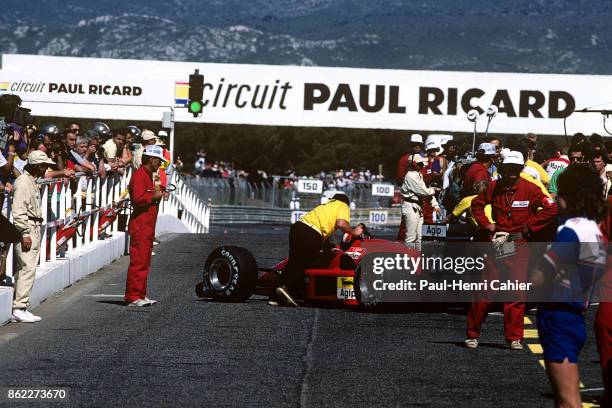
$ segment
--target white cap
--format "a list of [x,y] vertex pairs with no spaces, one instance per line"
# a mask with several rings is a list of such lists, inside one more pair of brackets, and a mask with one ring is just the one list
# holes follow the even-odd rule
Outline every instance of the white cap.
[[157,135],[159,137],[168,137],[168,133],[166,131],[162,130],[160,130]]
[[524,165],[524,158],[522,153],[517,151],[509,151],[504,155],[502,164],[511,164]]
[[412,134],[410,138],[410,142],[414,143],[418,143],[423,144],[423,139],[422,135],[418,134]]
[[141,135],[142,139],[146,141],[150,140],[155,139],[155,136],[153,132],[149,130],[144,130]]
[[440,147],[436,141],[430,141],[426,143],[425,151],[426,149],[426,151],[430,150],[435,149],[439,151],[440,149]]
[[147,156],[160,158],[162,161],[166,161],[163,154],[163,150],[160,146],[154,145],[147,145],[144,150],[143,155],[147,155]]
[[496,146],[490,143],[481,143],[478,148],[478,152],[483,154],[486,155],[495,155],[496,153]]
[[50,159],[45,152],[38,150],[34,150],[29,153],[28,158],[28,164],[34,165],[41,164],[48,164],[53,165],[56,163]]

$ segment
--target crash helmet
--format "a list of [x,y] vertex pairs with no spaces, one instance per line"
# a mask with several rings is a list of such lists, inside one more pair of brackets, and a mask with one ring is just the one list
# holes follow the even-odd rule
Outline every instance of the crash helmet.
[[94,122],[92,126],[92,130],[96,131],[102,138],[107,138],[112,136],[112,133],[110,128],[106,123],[102,122]]
[[61,133],[58,127],[53,123],[46,123],[41,126],[39,130],[39,134],[44,135],[58,135]]
[[135,140],[139,140],[141,136],[141,131],[137,126],[133,125],[128,125],[126,128],[128,129],[129,133],[133,136]]

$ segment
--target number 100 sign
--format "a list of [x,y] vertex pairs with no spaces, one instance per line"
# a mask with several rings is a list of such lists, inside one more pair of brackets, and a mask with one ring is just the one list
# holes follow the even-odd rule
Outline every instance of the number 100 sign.
[[388,211],[370,211],[369,215],[369,223],[372,224],[386,224],[388,220]]
[[298,182],[298,192],[303,193],[322,194],[323,190],[323,181],[319,180],[299,179]]
[[393,197],[394,195],[394,186],[390,184],[385,184],[375,183],[373,184],[372,185],[372,196],[378,196]]

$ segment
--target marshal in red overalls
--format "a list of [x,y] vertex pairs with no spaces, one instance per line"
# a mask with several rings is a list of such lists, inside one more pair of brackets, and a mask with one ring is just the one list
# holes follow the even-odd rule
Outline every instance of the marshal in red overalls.
[[154,199],[154,190],[153,175],[146,166],[142,166],[133,173],[129,186],[129,192],[133,209],[128,226],[130,237],[130,264],[127,275],[125,298],[127,303],[146,298],[147,278],[150,270],[151,258],[159,201]]
[[[506,232],[512,235],[515,245],[515,254],[509,257],[486,263],[488,276],[499,276],[504,274],[497,267],[503,268],[514,277],[522,282],[526,282],[528,264],[529,260],[529,250],[526,239],[522,238],[523,227],[527,227],[529,232],[538,232],[545,228],[557,215],[557,207],[553,200],[546,196],[537,185],[519,177],[515,184],[511,186],[505,186],[499,181],[492,181],[487,190],[483,192],[474,199],[471,206],[472,212],[481,229],[487,229],[491,224],[486,215],[484,209],[487,204],[491,204],[493,217],[497,231]],[[525,308],[524,302],[510,302],[504,304],[504,326],[506,339],[510,342],[514,340],[522,340]],[[487,301],[480,301],[471,303],[467,318],[467,337],[475,339],[480,338],[481,326],[486,318],[491,302]]]

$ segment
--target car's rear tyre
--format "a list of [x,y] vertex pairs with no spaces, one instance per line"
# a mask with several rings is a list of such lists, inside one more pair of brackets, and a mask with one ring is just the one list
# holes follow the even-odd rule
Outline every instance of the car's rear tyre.
[[248,250],[244,248],[232,246],[224,246],[216,249],[211,252],[206,261],[203,274],[203,282],[196,287],[196,293],[200,296],[204,296],[219,300],[233,302],[240,302],[246,300],[253,294],[257,283],[258,273],[256,261],[252,254]]

